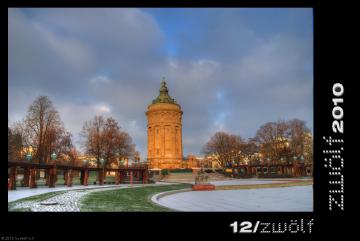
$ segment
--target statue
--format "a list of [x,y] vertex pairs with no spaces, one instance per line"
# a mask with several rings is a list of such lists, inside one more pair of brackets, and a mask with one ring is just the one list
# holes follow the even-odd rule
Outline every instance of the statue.
[[208,181],[209,177],[203,169],[201,169],[198,173],[196,177],[195,178],[195,184],[208,184]]
[[214,190],[215,190],[215,185],[212,184],[208,182],[209,178],[208,174],[207,174],[202,167],[195,178],[195,183],[192,187],[192,190],[197,191]]

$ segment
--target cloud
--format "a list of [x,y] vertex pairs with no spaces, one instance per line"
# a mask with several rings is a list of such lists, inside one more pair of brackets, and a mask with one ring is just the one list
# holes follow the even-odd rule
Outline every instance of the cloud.
[[106,84],[111,82],[111,78],[110,80],[107,76],[97,76],[93,78],[90,81],[90,83],[95,84]]
[[[26,115],[27,108],[38,95],[48,95],[58,109],[65,124],[79,143],[79,134],[85,121],[91,119],[98,114],[114,117],[122,128],[130,134],[144,159],[147,153],[146,118],[145,114],[147,107],[158,94],[161,77],[166,77],[171,96],[183,107],[183,139],[184,155],[190,153],[199,154],[203,145],[215,131],[222,130],[241,135],[246,138],[254,135],[262,123],[279,119],[299,118],[306,120],[312,128],[312,37],[297,34],[295,30],[290,32],[277,26],[287,19],[272,23],[277,31],[269,29],[270,23],[267,23],[266,35],[247,18],[243,10],[232,9],[176,10],[185,14],[163,20],[149,10],[131,9],[48,9],[9,9],[9,66],[9,123]],[[173,40],[170,45],[176,49],[176,56],[167,53],[169,39]],[[262,18],[254,12],[251,19]],[[271,19],[277,16],[270,13]],[[301,20],[294,19],[294,24]],[[167,12],[158,10],[163,14]]]
[[104,105],[96,105],[98,106],[94,106],[96,107],[94,108],[96,112],[100,113],[98,114],[110,113],[110,108],[108,106]]

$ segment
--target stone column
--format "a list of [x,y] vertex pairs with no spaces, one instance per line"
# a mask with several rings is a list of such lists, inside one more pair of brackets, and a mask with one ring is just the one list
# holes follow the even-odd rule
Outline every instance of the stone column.
[[99,170],[98,173],[99,185],[103,185],[104,183],[104,174],[103,169]]
[[147,184],[148,182],[148,172],[146,168],[142,173],[142,175],[143,179],[142,177],[143,184]]
[[30,168],[30,173],[29,184],[29,188],[35,188],[37,187],[36,180],[36,168]]
[[130,184],[133,184],[133,171],[130,171]]
[[72,187],[72,170],[70,169],[68,170],[67,171],[67,187]]
[[115,176],[115,184],[118,185],[120,184],[120,171],[116,171]]
[[55,185],[57,177],[57,171],[55,166],[54,166],[50,168],[49,173],[49,187],[55,187]]
[[10,179],[8,185],[8,190],[16,190],[16,166],[12,166],[10,169]]
[[68,177],[67,174],[68,170],[64,170],[63,174],[64,178],[64,185],[66,186],[68,181]]
[[89,171],[90,170],[87,169],[83,170],[83,185],[86,186],[88,185],[88,181]]
[[45,180],[45,185],[48,186],[50,185],[51,168],[47,168],[46,170],[45,168],[45,172],[44,176]]
[[80,170],[80,184],[83,185],[84,185],[84,170]]
[[29,181],[30,171],[28,167],[25,167],[24,170],[24,175],[22,183],[23,188],[24,187],[28,187],[29,185]]

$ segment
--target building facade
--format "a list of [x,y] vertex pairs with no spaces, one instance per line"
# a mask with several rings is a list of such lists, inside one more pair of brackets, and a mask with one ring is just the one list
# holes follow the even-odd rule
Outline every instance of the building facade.
[[158,97],[152,101],[146,112],[147,120],[148,148],[148,153],[149,169],[170,169],[181,168],[183,156],[182,143],[182,116],[183,112],[180,105],[175,100],[169,96],[169,92],[164,79],[163,78]]

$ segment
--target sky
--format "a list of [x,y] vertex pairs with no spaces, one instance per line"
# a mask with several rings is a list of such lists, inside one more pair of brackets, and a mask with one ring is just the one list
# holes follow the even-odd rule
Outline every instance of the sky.
[[22,9],[10,8],[8,12],[8,119],[9,125],[25,117],[28,108],[38,95],[47,95],[59,112],[66,129],[72,133],[76,146],[81,150],[81,139],[79,134],[85,121],[92,119],[95,115],[112,116],[118,121],[122,129],[130,134],[142,159],[146,158],[147,143],[146,120],[145,114],[147,107],[158,94],[162,77],[166,78],[169,94],[181,105],[183,112],[183,154],[201,155],[201,149],[216,131],[225,131],[246,138],[254,137],[260,126],[266,122],[296,118],[304,120],[309,128],[313,130],[313,15],[311,8],[142,8],[72,8],[40,8]]

